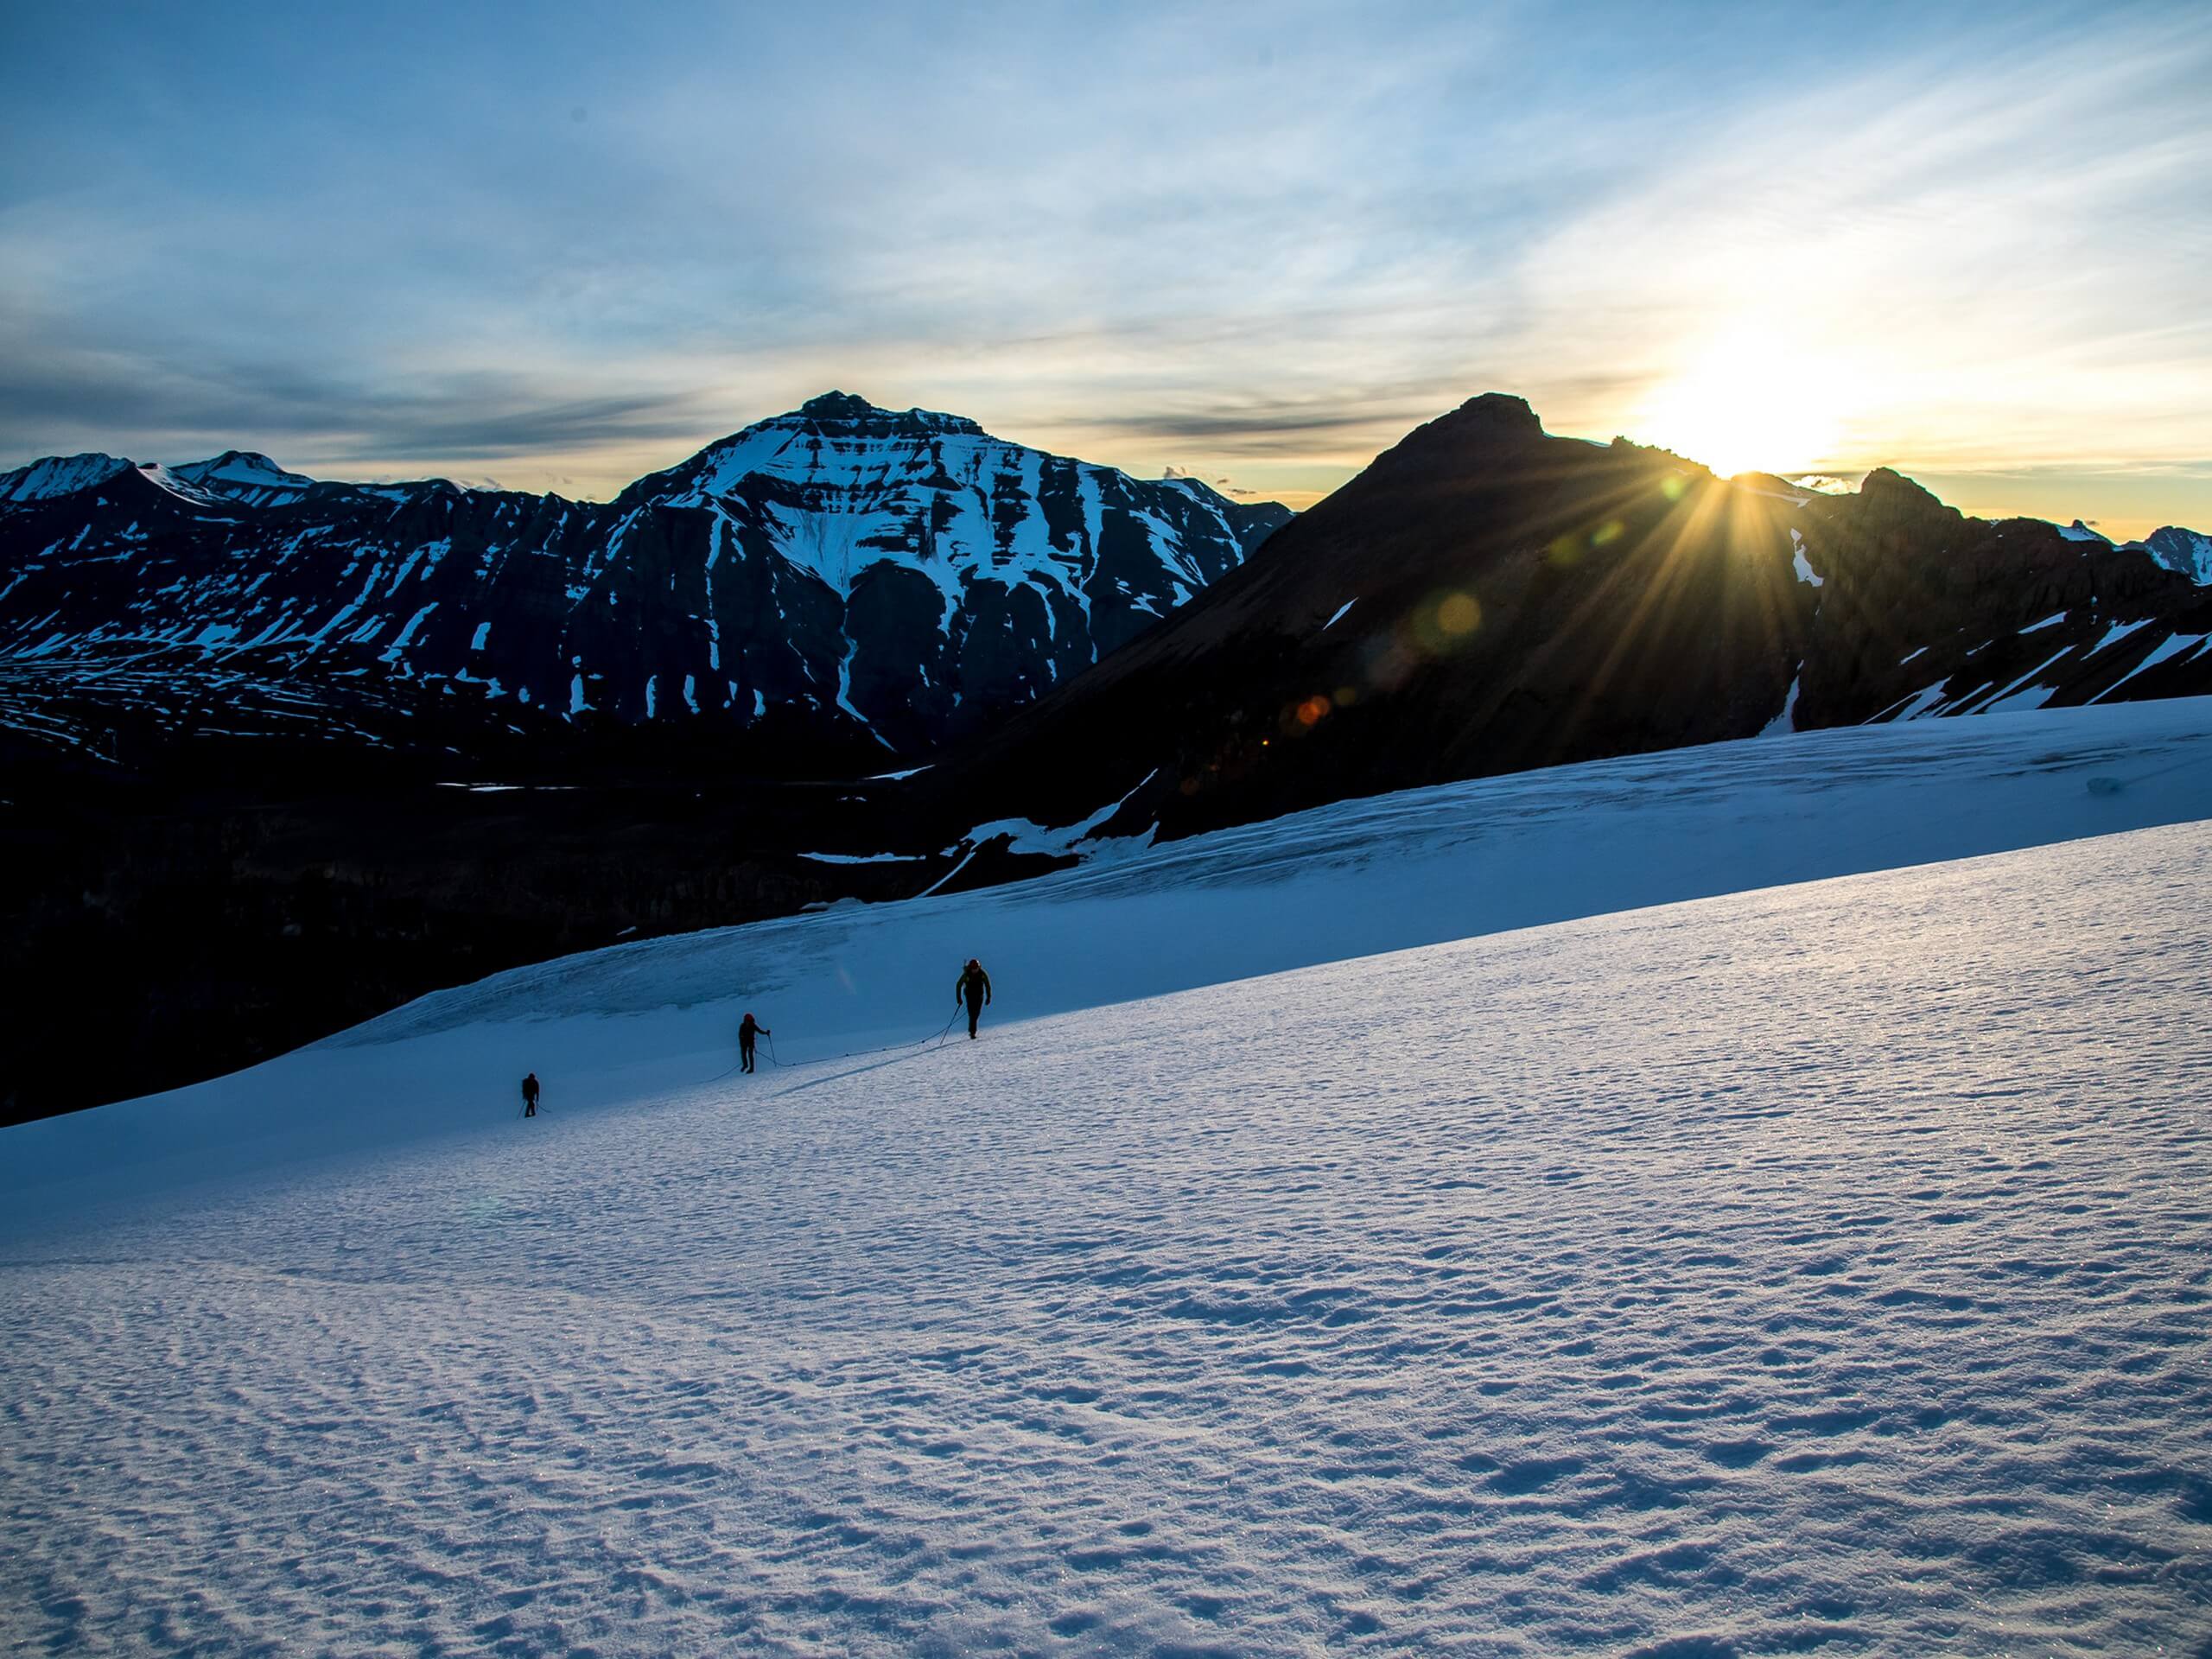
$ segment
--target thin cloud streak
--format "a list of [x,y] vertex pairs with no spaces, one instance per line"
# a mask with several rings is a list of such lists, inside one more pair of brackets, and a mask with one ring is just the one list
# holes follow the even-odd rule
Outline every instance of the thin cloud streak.
[[1722,6],[1656,19],[1638,10],[1205,9],[1165,19],[1110,8],[1037,14],[988,5],[930,19],[880,8],[827,20],[717,7],[658,10],[619,40],[561,4],[512,18],[396,13],[339,65],[307,21],[213,10],[189,41],[119,12],[31,18],[0,84],[33,139],[0,163],[0,463],[85,446],[174,460],[243,442],[305,467],[470,470],[597,493],[834,384],[887,403],[953,409],[1007,436],[1147,472],[1174,464],[1309,499],[1424,420],[1486,389],[1526,394],[1554,431],[1646,436],[1662,394],[1745,327],[1783,346],[1745,398],[1813,394],[1836,404],[1827,448],[1776,463],[1832,469],[2164,468],[2212,492],[2212,341],[2199,296],[2212,238],[2212,122],[2198,96],[2212,53],[2187,10],[1859,9],[1847,22]]

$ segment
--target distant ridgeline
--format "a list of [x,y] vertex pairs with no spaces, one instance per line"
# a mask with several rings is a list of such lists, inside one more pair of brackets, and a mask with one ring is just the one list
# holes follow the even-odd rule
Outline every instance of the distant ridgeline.
[[0,476],[0,728],[53,746],[156,745],[176,736],[296,736],[398,750],[559,753],[582,734],[645,727],[707,737],[748,759],[785,758],[818,774],[918,754],[988,724],[1087,667],[1234,568],[1292,515],[1280,505],[1236,502],[1189,478],[1148,480],[993,439],[969,420],[830,394],[738,433],[601,505],[430,481],[391,486],[318,482],[245,453],[173,468],[94,454],[49,459]]
[[1752,474],[1729,481],[1664,450],[1551,436],[1522,399],[1489,394],[1417,429],[1156,630],[1014,717],[992,745],[968,750],[917,784],[945,800],[938,818],[1069,823],[1120,802],[1095,833],[1176,835],[1343,798],[1522,768],[1820,727],[2212,692],[2212,539],[2177,529],[2121,547],[2083,526],[1968,518],[1886,468],[1838,495]]
[[1550,436],[1525,402],[1485,395],[1417,429],[1308,512],[1240,504],[1184,478],[1149,481],[995,441],[966,421],[831,395],[741,432],[601,505],[452,486],[316,483],[248,454],[170,468],[79,455],[0,476],[0,976],[22,988],[0,1042],[0,1120],[90,1103],[214,1075],[495,969],[627,939],[995,882],[1068,863],[1119,836],[1174,836],[1344,798],[1548,765],[1820,727],[2212,692],[2212,542],[2179,529],[2117,548],[2087,527],[1967,518],[1888,470],[1840,495],[1753,474],[1726,481],[1666,451]]

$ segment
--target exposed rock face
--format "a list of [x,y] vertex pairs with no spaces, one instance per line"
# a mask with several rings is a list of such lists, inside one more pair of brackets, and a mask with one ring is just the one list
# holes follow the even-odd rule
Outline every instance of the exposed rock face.
[[654,725],[736,738],[771,736],[788,753],[843,758],[915,753],[989,723],[1081,671],[1230,571],[1291,515],[1275,505],[1243,505],[1186,480],[1145,480],[995,440],[957,416],[886,410],[836,392],[744,430],[602,505],[427,482],[394,486],[319,483],[239,451],[168,469],[91,455],[42,461],[0,477],[0,721],[80,741],[111,715],[218,708],[245,729],[315,721],[377,745],[468,747],[493,733],[540,733],[557,747],[567,726]]
[[1522,400],[1491,394],[1419,429],[1171,620],[922,783],[944,798],[934,828],[1019,817],[1065,825],[1128,796],[1108,830],[1178,834],[1353,796],[1522,767],[1839,723],[2212,690],[2212,594],[2141,550],[2032,521],[1969,520],[1894,472],[1876,471],[1854,495],[1821,496],[1764,476],[1724,481],[1667,452],[1548,437]]
[[2152,533],[2143,543],[2158,563],[2189,577],[2199,585],[2212,585],[2212,537],[2177,526],[2165,526]]
[[1993,522],[1965,518],[1910,480],[1884,468],[1869,474],[1857,496],[1814,499],[1802,509],[1802,540],[1828,581],[1808,644],[1795,720],[1799,728],[1871,721],[2166,695],[2212,687],[2212,658],[2162,673],[2151,656],[2172,639],[2202,634],[2212,609],[2205,594],[2135,547],[2117,548],[2095,532],[2023,518]]

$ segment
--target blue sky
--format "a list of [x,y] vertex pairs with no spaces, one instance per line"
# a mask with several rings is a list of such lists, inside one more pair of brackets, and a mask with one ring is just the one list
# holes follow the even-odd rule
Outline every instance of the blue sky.
[[594,495],[827,387],[970,415],[1000,435],[1153,474],[1171,464],[1302,505],[1418,423],[1484,389],[1526,394],[1555,431],[1662,441],[1717,465],[1847,472],[1894,463],[1971,510],[2084,515],[2121,531],[2212,519],[2212,37],[2200,7],[1096,6],[591,7],[20,8],[0,73],[0,465],[82,448],[175,461],[238,445],[334,477],[439,474]]

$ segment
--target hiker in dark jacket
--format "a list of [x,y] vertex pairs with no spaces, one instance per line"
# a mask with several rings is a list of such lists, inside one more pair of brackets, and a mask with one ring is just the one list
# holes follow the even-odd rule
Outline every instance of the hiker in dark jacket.
[[991,1001],[990,979],[976,958],[969,958],[957,981],[956,988],[956,1006],[964,1001],[968,1016],[969,1037],[976,1039],[981,1009]]
[[520,1086],[524,1103],[523,1116],[532,1117],[537,1115],[537,1108],[540,1092],[540,1084],[533,1071],[526,1075]]
[[741,1071],[751,1073],[755,1070],[755,1047],[757,1037],[762,1034],[772,1035],[768,1028],[759,1025],[751,1012],[744,1014],[739,1032]]

